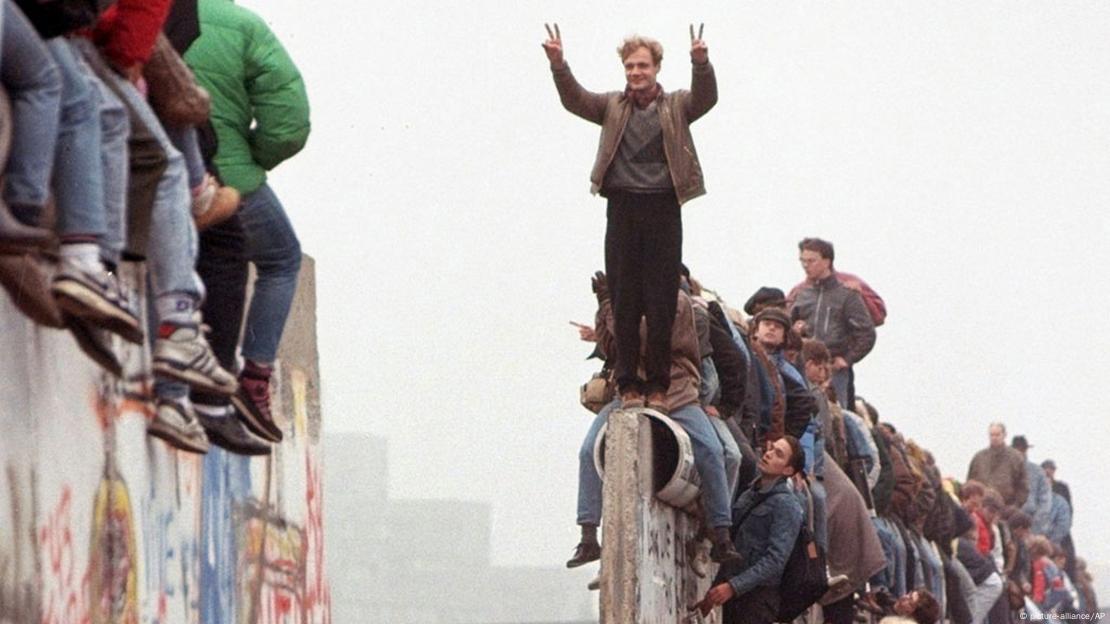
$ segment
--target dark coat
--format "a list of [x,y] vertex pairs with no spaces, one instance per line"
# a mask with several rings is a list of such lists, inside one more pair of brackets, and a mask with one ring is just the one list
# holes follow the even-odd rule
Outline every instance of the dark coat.
[[712,349],[712,360],[717,370],[720,386],[719,410],[724,419],[736,415],[744,401],[746,393],[747,364],[741,351],[730,332],[710,312],[709,317],[709,339]]
[[881,516],[887,515],[890,507],[895,482],[893,465],[891,461],[889,447],[884,437],[876,428],[871,434],[878,450],[880,465],[880,475],[873,489],[873,496],[876,513]]
[[957,557],[967,570],[972,579],[977,586],[982,584],[990,575],[996,571],[993,562],[989,557],[979,554],[972,539],[963,537],[958,540],[957,553]]
[[791,309],[791,319],[806,321],[808,335],[824,342],[833,357],[842,357],[850,364],[856,363],[868,354],[875,344],[876,336],[874,322],[860,294],[844,286],[832,275],[826,279],[807,285],[798,291]]
[[179,55],[184,55],[189,46],[200,36],[200,26],[198,12],[197,0],[173,0],[169,14],[163,27],[163,32]]

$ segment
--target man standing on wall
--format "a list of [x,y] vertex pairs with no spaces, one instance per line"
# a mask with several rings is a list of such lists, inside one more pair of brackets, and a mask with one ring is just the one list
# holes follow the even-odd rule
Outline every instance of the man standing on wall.
[[988,430],[989,436],[989,447],[976,453],[969,466],[967,479],[977,481],[992,486],[1002,495],[1006,504],[1020,507],[1025,503],[1029,490],[1025,466],[1025,459],[1021,453],[1005,444],[1006,428],[1001,422],[990,423]]
[[817,339],[824,343],[832,356],[833,375],[831,381],[836,393],[837,402],[845,409],[854,404],[854,389],[853,366],[870,352],[875,343],[876,336],[874,323],[861,295],[841,283],[833,269],[834,249],[832,244],[819,238],[806,238],[799,243],[799,258],[806,276],[806,285],[799,290],[792,302],[791,315],[795,322],[794,327],[800,334]]
[[[564,59],[561,35],[557,25],[543,44],[562,104],[569,112],[601,126],[601,138],[591,177],[591,191],[608,198],[605,266],[614,307],[617,348],[614,372],[623,407],[647,406],[663,410],[669,382],[671,335],[681,263],[682,230],[680,205],[705,193],[703,177],[688,125],[709,111],[717,102],[717,85],[705,43],[690,25],[692,72],[691,89],[665,92],[656,79],[664,53],[660,42],[641,36],[628,37],[618,49],[627,80],[625,90],[594,94],[578,84]],[[638,376],[641,316],[646,318],[645,379]]]

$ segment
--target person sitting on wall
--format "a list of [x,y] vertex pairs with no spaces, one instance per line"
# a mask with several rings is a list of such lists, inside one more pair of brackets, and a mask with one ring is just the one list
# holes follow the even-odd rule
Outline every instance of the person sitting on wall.
[[786,564],[799,534],[805,514],[801,503],[790,482],[791,478],[803,472],[805,459],[804,451],[798,439],[789,434],[769,444],[758,465],[760,476],[737,501],[733,509],[733,519],[737,526],[735,545],[742,558],[733,575],[712,587],[696,606],[705,616],[715,607],[730,602],[726,607],[725,622],[736,624],[762,624],[775,621],[780,603],[779,587]]
[[[730,561],[737,557],[728,533],[732,523],[729,511],[730,496],[726,477],[722,445],[713,426],[699,404],[700,358],[691,299],[684,291],[676,290],[676,315],[672,326],[670,366],[670,380],[665,403],[670,418],[681,425],[690,438],[696,467],[701,478],[703,499],[712,547],[709,557],[718,562]],[[593,451],[598,433],[611,412],[621,407],[621,400],[617,398],[600,410],[590,427],[579,453],[578,523],[581,528],[581,540],[566,567],[573,568],[601,558],[601,547],[596,537],[602,513],[602,484],[594,463]],[[615,350],[614,316],[604,273],[598,272],[593,279],[593,289],[597,296],[599,305],[594,333],[600,351],[608,360]],[[642,321],[641,332],[647,331]]]

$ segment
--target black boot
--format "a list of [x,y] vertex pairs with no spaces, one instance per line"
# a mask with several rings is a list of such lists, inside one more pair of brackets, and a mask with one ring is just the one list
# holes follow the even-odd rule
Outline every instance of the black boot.
[[578,544],[572,557],[566,564],[567,568],[574,568],[599,559],[601,554],[601,547],[597,539],[597,525],[592,525],[582,524],[581,529],[582,535],[580,543]]
[[729,527],[714,527],[711,531],[712,548],[710,552],[710,558],[715,562],[721,564],[739,561],[742,559],[741,555],[735,550],[729,534]]

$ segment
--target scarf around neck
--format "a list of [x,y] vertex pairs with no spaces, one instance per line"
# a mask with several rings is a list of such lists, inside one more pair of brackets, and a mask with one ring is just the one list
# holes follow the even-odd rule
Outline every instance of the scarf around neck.
[[652,89],[642,90],[633,90],[630,86],[626,86],[625,97],[631,99],[636,107],[641,109],[645,108],[662,95],[663,91],[661,84],[656,83]]

